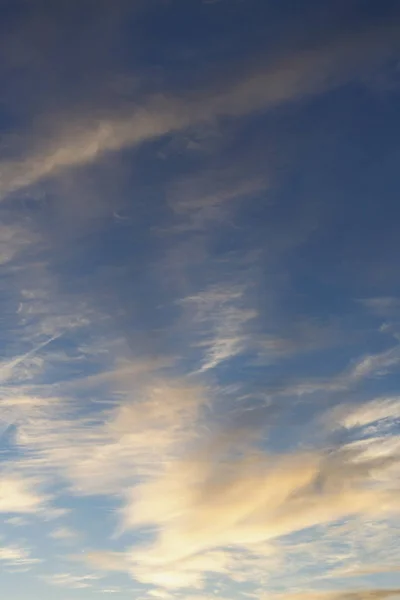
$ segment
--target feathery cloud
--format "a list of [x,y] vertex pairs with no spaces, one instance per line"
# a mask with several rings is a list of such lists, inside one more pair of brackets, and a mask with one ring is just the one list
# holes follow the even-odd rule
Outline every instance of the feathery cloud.
[[266,110],[311,94],[335,87],[351,79],[361,70],[365,69],[369,63],[389,56],[398,42],[398,26],[395,22],[385,27],[376,27],[348,37],[344,37],[318,49],[298,52],[256,72],[243,74],[239,80],[226,84],[224,88],[201,91],[195,96],[170,97],[162,94],[148,99],[143,106],[137,106],[125,114],[109,115],[98,120],[87,117],[71,117],[67,126],[61,124],[50,142],[36,142],[23,160],[5,162],[0,166],[1,182],[0,194],[3,198],[11,192],[31,185],[44,178],[74,167],[92,162],[106,153],[137,145],[165,134],[183,129],[195,123],[223,117],[239,117],[254,111]]

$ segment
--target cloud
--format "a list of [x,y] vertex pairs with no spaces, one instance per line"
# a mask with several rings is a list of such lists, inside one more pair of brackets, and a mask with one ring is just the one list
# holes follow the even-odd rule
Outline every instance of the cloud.
[[360,303],[369,311],[374,314],[378,316],[385,317],[396,316],[399,314],[400,304],[400,300],[395,297],[382,296],[382,297],[371,298],[360,300]]
[[[91,416],[75,418],[74,406],[64,400],[46,407],[38,414],[28,414],[26,418],[20,417],[15,439],[16,445],[25,455],[19,466],[26,471],[33,469],[47,477],[50,473],[63,481],[77,494],[110,493],[119,493],[124,486],[142,476],[161,469],[198,435],[193,427],[206,401],[200,389],[179,380],[157,378],[154,372],[152,378],[142,381],[137,378],[138,371],[132,363],[131,374],[125,366],[123,378],[103,392],[109,406],[114,394],[120,399],[115,407],[96,412],[95,421]],[[71,395],[77,390],[68,381],[67,389]]]
[[125,526],[129,528],[155,527],[158,534],[153,544],[132,549],[128,555],[133,576],[143,582],[173,588],[201,585],[208,572],[232,572],[230,548],[256,550],[258,544],[269,542],[302,530],[357,515],[380,515],[396,510],[397,493],[375,484],[374,472],[385,470],[385,462],[378,459],[355,461],[356,457],[346,449],[331,456],[309,453],[269,457],[263,453],[252,451],[235,460],[213,454],[212,462],[205,455],[172,463],[161,476],[133,488],[124,511]]
[[5,520],[5,523],[17,527],[21,527],[26,526],[27,522],[23,517],[18,517],[11,517]]
[[[85,553],[85,559],[92,567],[101,571],[124,571],[128,570],[128,562],[125,553],[121,552],[90,551],[90,552]],[[82,557],[76,557],[78,561]]]
[[367,427],[370,433],[376,431],[383,432],[381,431],[395,425],[400,417],[400,399],[396,397],[382,397],[357,406],[346,405],[338,406],[334,409],[332,417],[334,418],[335,414],[339,416],[339,425],[347,429]]
[[[63,491],[79,496],[99,494],[113,498],[119,505],[124,534],[131,530],[146,542],[125,547],[123,553],[87,554],[91,566],[106,571],[126,572],[145,586],[176,593],[190,587],[201,590],[214,578],[253,584],[263,576],[266,584],[280,560],[282,539],[315,527],[328,527],[338,520],[386,518],[397,507],[397,489],[393,489],[393,470],[398,468],[399,447],[381,439],[383,423],[396,417],[396,398],[362,407],[353,407],[337,417],[338,423],[353,428],[379,425],[374,439],[337,449],[301,451],[279,454],[269,453],[267,436],[261,441],[265,428],[245,415],[240,399],[234,397],[234,406],[196,383],[209,370],[253,348],[254,340],[249,329],[257,315],[250,305],[246,286],[220,283],[187,295],[183,301],[194,336],[189,339],[202,352],[200,372],[186,376],[177,376],[173,359],[128,359],[116,341],[107,358],[92,345],[100,338],[79,336],[80,354],[78,373],[88,363],[92,375],[59,377],[56,384],[46,383],[46,370],[72,364],[62,351],[43,341],[42,319],[47,319],[47,301],[35,287],[25,287],[21,318],[33,317],[32,329],[40,342],[6,362],[4,371],[4,403],[15,427],[11,440],[21,459],[9,463],[21,481],[29,482],[28,474],[33,470],[47,486],[63,486]],[[399,360],[398,346],[384,352],[363,356],[329,381],[313,381],[308,388],[341,392],[397,367]],[[39,511],[46,519],[50,510],[32,480],[32,487],[18,488],[7,505],[21,513]],[[87,587],[92,580],[71,578],[61,573],[51,580],[56,585]],[[61,320],[49,328],[53,335],[59,335],[69,297],[56,308]],[[234,410],[239,427],[224,429]],[[96,410],[82,414],[81,398]],[[59,540],[68,538],[62,527],[52,535]],[[25,489],[37,500],[31,500],[21,494]],[[29,362],[40,353],[41,363]],[[80,310],[75,319],[80,323]]]
[[335,87],[353,78],[358,72],[377,60],[381,60],[392,53],[398,42],[398,26],[396,22],[385,27],[368,30],[334,41],[324,47],[296,52],[294,56],[282,58],[272,65],[264,65],[258,71],[242,74],[240,79],[226,84],[224,88],[200,91],[195,95],[188,94],[176,97],[161,94],[150,98],[143,104],[123,113],[110,114],[99,119],[87,116],[69,117],[67,126],[62,122],[49,141],[35,142],[21,161],[4,161],[0,168],[2,184],[0,191],[2,198],[14,191],[31,185],[42,179],[71,168],[92,162],[109,152],[117,151],[126,147],[132,147],[166,134],[184,129],[193,124],[223,117],[239,117],[254,111],[266,110],[297,99]]
[[[15,466],[22,475],[32,470],[52,484],[62,482],[74,495],[114,494],[122,505],[121,512],[124,530],[152,531],[153,541],[126,548],[122,553],[88,553],[87,558],[93,568],[127,572],[142,584],[168,590],[183,589],[189,586],[201,590],[209,578],[219,576],[255,581],[259,572],[252,571],[257,560],[265,560],[264,573],[273,564],[282,538],[315,527],[326,527],[339,520],[358,518],[374,519],[389,516],[397,507],[397,493],[390,478],[390,470],[399,466],[399,448],[389,444],[384,454],[375,452],[374,438],[328,450],[295,451],[285,454],[272,454],[258,445],[264,429],[250,425],[251,432],[222,427],[232,408],[217,402],[189,377],[173,377],[163,372],[167,363],[158,360],[143,364],[115,362],[115,370],[107,368],[98,375],[58,385],[59,401],[40,403],[40,411],[32,410],[32,402],[23,402],[15,436],[16,446],[24,456]],[[209,305],[226,308],[227,297],[237,304],[242,298],[242,290],[214,289],[194,299],[199,314],[208,315]],[[362,357],[346,372],[351,381],[358,378],[392,363],[393,356],[384,354],[367,362]],[[93,394],[98,388],[107,404],[94,414],[83,416],[72,397],[77,393]],[[382,416],[378,403],[369,407],[370,420]],[[46,393],[46,387],[36,386],[36,406],[42,392]],[[394,402],[387,402],[385,414],[394,414]],[[337,422],[353,414],[351,408],[348,413],[338,413]],[[210,419],[212,410],[217,412],[218,420]],[[379,437],[376,443],[382,448],[383,440]]]
[[29,549],[18,546],[12,545],[14,546],[0,546],[0,560],[7,566],[13,567],[18,566],[27,566],[39,563],[40,560],[32,557]]
[[79,538],[79,534],[75,531],[67,527],[60,527],[50,532],[50,536],[52,539],[66,542],[70,542],[75,541]]
[[212,172],[206,176],[182,180],[172,186],[168,194],[168,202],[180,222],[172,227],[172,232],[202,231],[214,222],[221,223],[229,222],[232,218],[232,208],[240,201],[266,190],[268,184],[261,178],[239,178],[237,173],[221,172]]
[[364,565],[361,567],[344,567],[334,572],[334,576],[343,578],[351,577],[368,576],[383,573],[395,573],[400,571],[400,565],[389,565],[391,564],[384,565],[374,564],[372,565]]
[[2,474],[0,478],[0,513],[34,513],[39,511],[43,506],[47,500],[46,496],[40,494],[35,490],[37,481],[30,479],[23,479],[17,476]]
[[357,359],[352,361],[348,368],[330,378],[322,380],[317,379],[288,385],[284,387],[279,393],[286,395],[301,395],[313,394],[317,392],[335,393],[351,389],[360,385],[367,380],[371,378],[379,378],[396,369],[400,363],[400,346],[396,345],[383,352],[365,355]]
[[302,592],[281,596],[282,599],[287,600],[384,600],[393,598],[397,598],[400,594],[400,588],[388,589],[380,589],[369,588],[365,589],[353,590],[324,591],[313,591]]
[[[86,531],[84,539],[74,530],[50,522],[40,529],[47,545],[61,552],[49,557],[48,584],[70,589],[90,589],[108,571],[114,579],[128,573],[144,597],[204,599],[246,594],[251,598],[273,597],[277,589],[303,589],[303,585],[335,587],[341,567],[358,562],[360,577],[363,564],[397,565],[400,446],[396,423],[400,415],[398,397],[387,395],[367,401],[369,382],[399,368],[400,346],[362,356],[337,373],[332,355],[331,376],[319,378],[320,350],[332,330],[310,316],[311,328],[294,325],[293,309],[299,288],[286,303],[277,279],[287,279],[310,249],[286,261],[287,249],[304,240],[304,224],[296,219],[303,207],[285,222],[293,204],[284,198],[277,210],[252,210],[247,204],[267,189],[264,146],[257,159],[263,167],[248,165],[254,153],[236,149],[236,142],[220,154],[241,156],[232,170],[215,154],[204,177],[189,177],[186,171],[211,158],[193,154],[175,166],[185,177],[180,184],[167,155],[159,181],[150,183],[151,193],[166,189],[166,207],[141,197],[140,185],[128,220],[119,208],[104,229],[73,243],[59,240],[53,217],[62,211],[54,195],[32,207],[19,198],[8,197],[0,210],[22,212],[21,221],[0,229],[0,262],[8,272],[4,290],[13,292],[5,322],[5,357],[0,369],[5,466],[0,483],[0,508],[10,525],[24,525],[21,516],[34,514],[47,521],[64,515],[62,508],[50,507],[49,500],[72,507]],[[83,110],[51,112],[19,142],[24,149],[0,165],[2,198],[60,174],[61,201],[81,206],[92,216],[93,203],[79,187],[86,176],[98,186],[96,171],[78,170],[124,148],[137,147],[167,134],[167,138],[204,128],[227,127],[231,132],[240,117],[279,108],[352,81],[386,57],[398,43],[396,24],[383,29],[363,32],[280,58],[264,57],[257,65],[232,65],[217,83],[189,92],[151,94],[114,111],[95,104],[91,116]],[[162,272],[164,250],[193,271],[169,298],[158,278],[170,278]],[[378,589],[362,590],[356,580],[353,591],[311,592],[300,597],[328,600],[388,599],[392,592]],[[166,331],[168,356],[149,355],[139,337],[153,334],[153,327]],[[88,562],[87,573],[65,572],[50,561],[69,560],[62,542],[73,542],[76,562]],[[19,566],[32,558],[16,545],[0,548],[0,561]],[[366,309],[387,316],[396,304],[390,296],[365,301]],[[341,405],[323,416],[323,428],[313,415],[325,409],[307,396],[315,393]],[[247,269],[261,257],[260,281]],[[82,539],[96,550],[80,553],[74,546]],[[268,223],[252,235],[252,224],[262,215]],[[134,211],[141,202],[147,211],[144,224]],[[147,231],[147,214],[161,226]],[[76,189],[65,175],[76,168]],[[131,308],[136,301],[146,306],[139,316]],[[276,371],[271,368],[271,356],[283,358]],[[290,174],[285,194],[299,178]],[[113,593],[118,588],[107,583],[101,593]],[[289,418],[274,428],[284,409]],[[320,276],[313,273],[304,280],[306,286]],[[80,227],[84,218],[78,215],[71,227]],[[142,179],[153,176],[139,166]],[[164,303],[156,318],[151,309]],[[303,311],[303,295],[294,311]],[[301,268],[293,283],[303,282]],[[309,370],[311,378],[295,377]],[[305,356],[305,349],[317,352],[315,356]],[[44,241],[33,231],[42,228]],[[275,375],[283,386],[273,387]],[[125,197],[123,186],[115,196]]]
[[78,575],[70,573],[58,573],[55,574],[43,576],[43,580],[50,585],[71,589],[84,589],[93,587],[93,582],[100,578],[97,575],[93,574]]
[[357,382],[372,375],[381,375],[385,374],[393,367],[397,366],[400,361],[400,346],[395,346],[381,353],[367,355],[355,363],[349,371],[347,377],[343,377],[344,381]]
[[244,352],[251,344],[251,337],[245,329],[250,321],[256,318],[258,312],[245,307],[245,290],[239,286],[233,287],[217,285],[197,294],[187,297],[181,301],[182,305],[188,308],[191,315],[191,322],[196,324],[201,337],[196,345],[206,348],[205,355],[201,369],[203,372],[214,368],[220,364]]
[[[14,357],[11,361],[7,361],[0,364],[0,383],[3,383],[12,378],[16,369],[28,359],[36,355],[40,350],[44,348],[53,341],[59,338],[61,335],[56,335],[38,345],[24,354],[20,356]],[[20,400],[15,400],[16,403],[24,402],[23,398],[18,399]],[[25,401],[29,401],[26,397]]]
[[[99,494],[115,497],[121,505],[120,514],[125,531],[151,532],[144,543],[125,548],[122,553],[87,554],[91,566],[104,570],[127,572],[142,584],[168,590],[203,589],[207,581],[216,577],[255,582],[262,570],[269,575],[282,539],[313,527],[326,527],[339,520],[358,518],[374,519],[385,518],[396,509],[398,497],[390,479],[390,469],[399,467],[398,447],[388,446],[384,455],[376,452],[375,439],[361,445],[351,443],[335,449],[298,451],[285,454],[269,453],[267,438],[261,443],[259,423],[249,426],[250,432],[223,427],[233,410],[195,382],[200,376],[177,377],[167,360],[129,361],[108,357],[106,362],[94,363],[95,375],[70,379],[55,386],[25,385],[23,396],[18,388],[10,402],[19,406],[14,441],[22,458],[12,465],[24,476],[32,470],[51,485],[60,484],[76,496]],[[223,329],[246,326],[248,314],[243,288],[216,286],[188,297],[186,303],[194,307],[198,325],[212,324],[205,329],[208,348],[214,349]],[[337,389],[343,389],[398,364],[398,347],[386,352],[361,358],[333,380]],[[95,398],[101,408],[83,415],[79,407],[80,394]],[[378,406],[369,406],[370,419],[382,415]],[[393,402],[387,402],[385,414],[394,414]],[[337,420],[349,418],[351,411],[338,415]],[[265,561],[257,571],[254,566],[257,561]],[[83,580],[75,583],[86,586],[90,582]],[[241,411],[240,403],[236,402],[235,410]],[[58,576],[59,585],[67,580]]]
[[0,264],[3,269],[6,267],[10,268],[15,266],[16,257],[20,258],[28,247],[38,242],[39,238],[33,231],[19,223],[11,222],[7,223],[3,222],[0,226]]

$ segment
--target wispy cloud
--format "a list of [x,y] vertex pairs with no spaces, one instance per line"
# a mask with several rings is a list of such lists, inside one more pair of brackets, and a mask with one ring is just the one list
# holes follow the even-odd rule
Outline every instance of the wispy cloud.
[[169,203],[179,222],[173,226],[172,231],[177,232],[201,231],[214,223],[231,223],[235,205],[255,195],[267,190],[267,182],[260,177],[241,180],[236,173],[220,172],[211,173],[206,177],[187,179],[172,186],[169,192]]
[[[21,464],[23,469],[33,469],[46,474],[49,470],[63,479],[79,494],[119,492],[123,482],[133,481],[139,476],[160,468],[174,456],[178,449],[189,443],[195,434],[192,425],[204,402],[200,391],[181,382],[153,381],[144,385],[135,381],[135,370],[133,365],[131,378],[125,373],[125,387],[133,383],[137,385],[133,398],[127,387],[124,394],[125,400],[114,408],[98,412],[95,419],[89,417],[77,419],[73,416],[77,408],[64,403],[58,404],[55,412],[54,403],[38,414],[20,419],[16,441],[17,445],[24,450],[25,457]],[[116,394],[121,396],[121,386]],[[111,386],[109,393],[113,394]]]
[[400,300],[395,297],[377,297],[373,298],[368,298],[359,301],[365,308],[378,316],[384,317],[388,317],[395,316],[399,315],[400,309]]
[[26,567],[40,562],[40,560],[32,557],[29,549],[18,546],[12,545],[14,546],[0,546],[0,561],[2,561],[6,567]]
[[[167,376],[163,371],[168,363],[161,360],[135,364],[116,362],[114,367],[87,378],[70,380],[58,385],[59,401],[46,399],[46,386],[36,386],[33,400],[20,403],[20,415],[15,441],[24,457],[14,465],[24,477],[32,469],[45,480],[62,482],[75,495],[115,494],[119,499],[124,530],[140,532],[149,528],[154,532],[154,541],[125,548],[121,553],[89,553],[86,558],[95,569],[126,572],[142,584],[168,590],[183,589],[190,586],[201,590],[212,576],[243,577],[254,585],[260,571],[251,571],[257,561],[263,561],[263,569],[277,567],[281,539],[313,527],[326,527],[342,519],[385,518],[396,510],[397,491],[391,485],[389,473],[400,457],[398,446],[391,446],[384,455],[371,452],[374,439],[363,445],[352,442],[329,450],[297,451],[280,455],[257,447],[261,429],[249,436],[240,430],[226,431],[209,420],[210,411],[223,409],[203,387],[188,384],[189,378]],[[199,323],[205,323],[210,315],[216,317],[215,340],[221,335],[220,325],[241,326],[247,323],[239,309],[243,300],[243,289],[212,288],[206,293],[191,297],[186,302],[195,304]],[[336,419],[337,426],[356,427],[358,422],[368,425],[396,416],[396,399],[382,400],[332,413],[328,420]],[[342,389],[398,363],[397,350],[358,359],[338,379],[335,390]],[[72,396],[80,389],[89,394],[101,384],[102,398],[109,401],[92,415],[82,416]],[[246,573],[239,570],[238,563],[246,566]],[[86,586],[90,582],[83,580],[74,583]],[[377,435],[385,436],[384,428],[380,428]],[[54,581],[64,583],[66,579],[56,577]]]
[[347,429],[364,428],[370,435],[374,432],[382,432],[395,426],[400,416],[400,400],[396,397],[383,397],[355,406],[348,405],[338,406],[333,411],[339,418],[339,425]]
[[50,533],[50,537],[55,540],[70,543],[79,540],[79,534],[71,528],[65,527],[60,527],[55,529]]
[[340,373],[332,377],[321,380],[316,379],[298,383],[283,388],[281,394],[294,394],[303,395],[312,394],[317,392],[336,393],[356,387],[369,379],[378,378],[382,377],[386,375],[397,368],[400,362],[400,346],[396,345],[389,349],[375,354],[368,354],[352,361],[348,367]]
[[245,292],[240,286],[234,287],[214,286],[209,289],[184,299],[181,304],[189,307],[189,312],[201,333],[198,345],[206,349],[205,355],[201,369],[203,371],[211,369],[245,351],[251,343],[251,337],[246,330],[247,324],[257,316],[257,312],[246,307]]
[[[220,456],[213,454],[213,461],[207,460],[207,453],[174,462],[158,477],[133,488],[124,512],[126,526],[131,527],[155,527],[159,533],[153,544],[130,549],[122,561],[119,557],[112,557],[110,567],[125,569],[142,582],[173,589],[190,586],[201,587],[211,574],[236,572],[235,551],[242,558],[243,553],[249,552],[258,557],[274,553],[274,542],[280,538],[314,526],[325,525],[350,517],[380,517],[395,510],[397,493],[376,482],[375,470],[382,472],[392,464],[393,457],[389,458],[387,464],[381,458],[357,458],[358,453],[345,448],[330,456],[314,453],[268,457],[264,453],[249,451],[236,460],[228,459],[233,448]],[[103,568],[108,564],[104,558]]]
[[75,166],[90,163],[107,152],[116,151],[128,146],[134,146],[174,131],[186,128],[194,123],[222,117],[238,117],[253,111],[265,110],[338,85],[354,77],[359,70],[368,67],[369,62],[390,55],[398,39],[398,29],[396,23],[368,30],[348,37],[344,37],[316,50],[303,50],[252,73],[247,73],[232,83],[225,84],[224,88],[201,91],[196,96],[170,97],[161,94],[148,99],[143,108],[108,115],[100,119],[79,116],[70,118],[67,126],[63,123],[59,125],[50,142],[36,142],[23,161],[6,162],[1,165],[2,181],[1,193],[3,197],[13,191],[33,184],[41,179]]
[[43,580],[50,585],[70,589],[84,589],[93,587],[93,582],[100,578],[94,574],[77,575],[70,573],[57,573],[52,575],[47,575],[43,577]]

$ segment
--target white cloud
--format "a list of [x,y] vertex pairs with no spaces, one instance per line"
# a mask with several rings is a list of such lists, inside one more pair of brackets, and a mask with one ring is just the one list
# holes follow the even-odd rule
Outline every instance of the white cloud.
[[[255,437],[215,430],[209,418],[214,403],[202,388],[189,383],[190,378],[166,377],[164,360],[128,364],[116,361],[114,370],[110,367],[96,376],[58,386],[60,397],[56,402],[46,397],[46,387],[36,386],[36,400],[29,401],[29,387],[16,403],[20,412],[14,440],[24,457],[15,465],[21,476],[32,470],[50,483],[63,481],[74,494],[115,494],[123,504],[122,514],[125,529],[150,529],[155,537],[153,543],[139,544],[120,553],[87,553],[87,559],[95,569],[127,572],[142,584],[164,590],[182,590],[188,586],[201,590],[209,579],[217,577],[255,583],[262,573],[269,579],[278,568],[281,539],[311,527],[329,527],[334,521],[357,518],[384,518],[397,508],[396,493],[389,475],[393,466],[400,464],[398,447],[388,446],[384,455],[377,456],[373,438],[363,445],[350,444],[327,454],[322,451],[296,452],[285,455],[271,455],[252,446]],[[229,307],[231,300],[236,308],[242,301],[242,289],[214,288],[204,295],[192,296],[200,321],[210,313],[224,314]],[[395,351],[378,355],[370,361],[358,360],[346,373],[347,381],[357,380],[393,363]],[[115,400],[86,417],[77,412],[78,404],[71,399],[79,388],[90,394],[100,387],[105,398]],[[368,418],[361,412],[357,418],[365,422],[395,414],[395,399],[388,398],[386,404],[367,407]],[[61,573],[52,581],[57,585],[89,586],[90,580],[70,580]],[[340,413],[338,419],[349,418],[350,413]]]
[[[16,357],[11,360],[0,363],[0,384],[5,383],[12,378],[15,378],[15,375],[19,368],[31,359],[42,349],[60,336],[58,335],[48,339],[22,355]],[[9,398],[8,403],[12,403],[15,405],[26,403],[34,404],[34,400],[26,396],[21,396],[18,398],[14,398],[12,402]],[[43,363],[39,360],[29,364],[30,368],[25,372],[30,375],[37,365],[41,369]]]
[[[208,573],[234,573],[231,547],[257,553],[257,545],[267,542],[271,544],[283,536],[357,515],[383,515],[396,509],[397,495],[384,485],[378,486],[374,474],[375,467],[384,471],[384,464],[364,459],[358,464],[349,459],[346,451],[326,459],[317,453],[268,457],[262,453],[252,452],[241,459],[230,461],[214,455],[211,463],[205,456],[175,462],[161,476],[134,487],[124,512],[126,527],[150,526],[159,532],[154,543],[145,547],[133,548],[126,556],[131,562],[130,573],[140,581],[171,589],[192,586],[201,588]],[[269,554],[274,550],[267,546]]]
[[361,567],[359,566],[348,566],[334,571],[334,576],[342,578],[350,578],[354,577],[367,576],[384,573],[395,573],[400,571],[400,566],[387,564],[386,565],[372,564],[370,565],[366,564]]
[[10,566],[27,566],[39,563],[40,560],[32,557],[29,549],[14,545],[10,546],[0,546],[0,559],[5,565]]
[[[125,553],[123,552],[90,551],[90,552],[85,553],[85,559],[89,565],[98,570],[103,571],[127,571],[129,564]],[[75,558],[79,559],[82,557],[77,557]]]
[[27,523],[26,519],[25,519],[22,517],[11,517],[7,519],[6,518],[5,523],[6,523],[13,526],[20,527],[25,526]]
[[400,416],[400,399],[397,397],[383,397],[355,406],[348,405],[338,406],[333,413],[337,414],[342,413],[342,415],[339,419],[339,424],[347,429],[359,428],[364,427],[368,427],[369,432],[381,431],[396,424]]
[[[76,405],[67,399],[77,389],[71,381],[67,384],[68,395],[56,404],[44,402],[39,412],[32,411],[30,402],[22,402],[27,418],[19,420],[15,439],[24,456],[18,467],[23,474],[31,469],[52,481],[63,480],[74,494],[117,494],[123,503],[124,528],[150,528],[154,533],[154,542],[126,549],[121,553],[87,553],[87,559],[94,568],[126,572],[143,584],[164,590],[184,589],[188,586],[201,590],[210,577],[223,576],[227,578],[255,582],[262,570],[272,578],[282,538],[311,527],[327,527],[340,519],[385,517],[397,508],[396,494],[389,475],[393,466],[400,464],[398,447],[388,446],[384,455],[377,456],[373,438],[363,445],[349,444],[327,454],[315,451],[272,456],[251,446],[255,438],[215,431],[206,417],[212,407],[212,401],[201,388],[188,384],[188,380],[161,376],[165,363],[155,361],[147,367],[117,363],[115,371],[107,370],[105,376],[84,382],[87,392],[100,383],[104,393],[112,395],[117,391],[117,403],[86,417],[76,416]],[[226,295],[214,289],[210,297],[195,297],[196,307],[206,315],[210,303],[225,306]],[[387,360],[387,355],[368,364],[380,369]],[[376,405],[368,412],[374,420],[383,414]],[[393,402],[386,402],[386,414],[394,414]],[[241,301],[241,290],[231,293],[235,302]],[[84,580],[75,583],[85,586],[89,583]],[[58,577],[54,581],[64,582],[66,578]],[[371,372],[361,368],[362,375]],[[258,560],[264,566],[255,568]],[[356,370],[362,359],[350,371]]]
[[47,498],[36,491],[36,481],[31,479],[24,479],[17,476],[3,474],[0,478],[0,512],[5,513],[31,513],[38,512],[46,502]]
[[[110,375],[110,387],[105,391],[108,401],[116,393],[119,400],[114,408],[96,412],[95,420],[91,416],[77,419],[75,415],[76,405],[64,401],[50,404],[38,414],[28,414],[28,418],[19,420],[15,441],[25,456],[20,467],[27,471],[32,469],[46,477],[50,474],[65,481],[76,493],[83,494],[120,492],[124,485],[136,480],[138,476],[144,476],[162,469],[187,444],[197,437],[196,431],[193,427],[206,400],[200,389],[181,381],[154,377],[141,382],[133,363],[131,372],[125,367],[122,379],[116,384]],[[77,389],[68,384],[70,395]]]
[[57,573],[55,574],[43,576],[43,580],[50,585],[58,587],[73,589],[84,589],[93,587],[93,582],[99,579],[99,576],[92,574],[77,575],[72,573]]
[[246,330],[249,322],[257,317],[257,312],[246,307],[245,290],[241,287],[233,287],[218,285],[197,294],[187,297],[181,301],[184,306],[188,307],[191,322],[197,325],[197,330],[200,335],[197,345],[206,349],[201,371],[206,371],[214,368],[221,363],[242,353],[251,345],[252,339]]
[[70,542],[75,541],[79,538],[79,534],[75,531],[70,528],[66,527],[60,527],[50,532],[50,536],[52,539],[66,542]]
[[[254,449],[248,439],[216,431],[212,422],[212,411],[221,407],[189,378],[164,375],[172,363],[167,360],[126,361],[91,353],[90,339],[84,342],[95,375],[50,386],[37,383],[37,373],[46,374],[46,368],[57,363],[53,350],[42,342],[3,364],[4,407],[8,410],[6,422],[14,424],[13,441],[22,457],[9,465],[17,475],[0,485],[0,511],[21,513],[40,512],[43,518],[50,518],[51,510],[36,483],[27,476],[32,470],[47,485],[65,483],[68,491],[78,495],[104,494],[118,499],[123,506],[121,511],[125,529],[151,529],[154,541],[128,548],[119,554],[88,555],[88,560],[100,570],[122,571],[162,594],[191,587],[202,591],[207,581],[218,576],[233,581],[267,584],[279,564],[281,539],[312,527],[328,527],[337,520],[387,517],[396,507],[397,490],[393,490],[393,469],[399,466],[398,438],[382,441],[383,424],[397,418],[397,398],[388,398],[354,408],[340,416],[342,425],[350,428],[378,426],[376,439],[350,444],[326,457],[325,452],[294,452],[283,457]],[[253,340],[246,330],[257,314],[248,307],[245,287],[218,285],[188,296],[183,304],[191,315],[192,325],[200,331],[198,346],[204,350],[202,368],[204,372],[252,347]],[[398,366],[400,350],[396,347],[385,352],[360,358],[331,380],[311,384],[311,389],[341,392]],[[26,287],[20,316],[34,316],[33,330],[42,332],[47,299]],[[84,589],[92,584],[92,577],[60,574],[48,579],[55,585]],[[83,415],[76,397],[83,393],[101,403],[94,412]],[[66,312],[57,306],[61,321],[48,327],[53,335],[58,335]],[[55,539],[72,539],[62,526],[52,534]],[[42,361],[29,362],[40,353]]]

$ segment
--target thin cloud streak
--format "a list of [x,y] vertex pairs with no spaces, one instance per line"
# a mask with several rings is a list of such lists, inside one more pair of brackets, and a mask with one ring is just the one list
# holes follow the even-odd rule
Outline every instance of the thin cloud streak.
[[370,61],[382,60],[391,54],[398,41],[398,25],[394,23],[382,28],[373,29],[336,41],[329,46],[310,51],[299,52],[293,57],[283,59],[276,65],[252,74],[246,74],[238,81],[221,90],[209,90],[198,94],[200,98],[189,96],[178,98],[161,95],[148,99],[143,108],[135,108],[132,113],[121,116],[112,115],[99,121],[80,116],[71,119],[67,127],[62,127],[47,146],[38,143],[22,162],[3,162],[0,168],[1,176],[1,194],[3,198],[12,192],[34,184],[44,178],[71,168],[95,161],[105,153],[135,146],[171,132],[186,128],[190,125],[223,117],[239,117],[255,111],[267,110],[288,102],[341,85],[356,76],[358,71],[367,68]]

